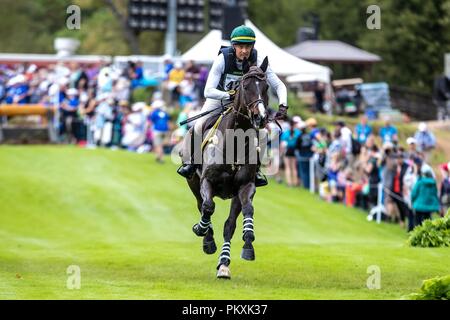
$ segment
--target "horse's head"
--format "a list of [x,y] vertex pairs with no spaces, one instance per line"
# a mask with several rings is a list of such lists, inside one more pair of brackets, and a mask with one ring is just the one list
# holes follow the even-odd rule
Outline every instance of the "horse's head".
[[264,128],[268,121],[268,113],[267,109],[268,105],[268,87],[266,73],[268,65],[268,58],[266,57],[260,67],[254,66],[250,66],[247,61],[244,61],[243,69],[244,71],[244,75],[241,81],[236,99],[235,108],[238,112],[242,114],[248,118],[255,129]]

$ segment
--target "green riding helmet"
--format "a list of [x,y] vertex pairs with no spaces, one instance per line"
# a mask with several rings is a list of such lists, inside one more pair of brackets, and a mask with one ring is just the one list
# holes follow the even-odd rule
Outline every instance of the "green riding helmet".
[[256,37],[254,32],[251,28],[244,25],[243,25],[236,27],[232,32],[230,37],[231,39],[231,44],[244,43],[252,44],[256,42]]

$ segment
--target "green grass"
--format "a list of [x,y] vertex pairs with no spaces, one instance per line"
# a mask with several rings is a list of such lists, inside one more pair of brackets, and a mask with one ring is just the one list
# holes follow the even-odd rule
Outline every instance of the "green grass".
[[[120,151],[79,149],[75,147],[37,146],[16,147],[3,145],[0,150],[0,299],[397,299],[406,294],[417,291],[424,279],[449,274],[450,248],[427,249],[407,247],[407,233],[396,225],[368,223],[363,212],[338,205],[329,204],[306,192],[281,186],[272,181],[268,187],[258,189],[255,201],[256,262],[240,260],[242,217],[238,219],[238,227],[232,243],[231,282],[215,279],[218,253],[208,256],[201,251],[201,239],[192,234],[191,227],[199,218],[194,199],[186,184],[175,172],[176,167],[171,164],[157,165],[152,154],[141,155]],[[216,212],[213,217],[217,244],[221,247],[223,224],[228,213],[229,202],[217,200]],[[81,290],[68,290],[66,268],[75,264],[81,268]],[[369,265],[378,265],[381,270],[381,290],[369,290],[366,286]]]

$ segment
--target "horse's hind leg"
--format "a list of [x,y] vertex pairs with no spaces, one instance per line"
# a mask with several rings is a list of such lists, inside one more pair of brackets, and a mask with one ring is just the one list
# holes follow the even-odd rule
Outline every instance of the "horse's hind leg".
[[252,243],[255,239],[254,232],[253,220],[254,208],[252,202],[256,189],[254,183],[252,182],[244,186],[239,190],[239,198],[241,202],[242,206],[243,218],[243,239],[245,243],[242,250],[241,257],[246,260],[254,260],[255,256],[254,249]]
[[228,267],[231,262],[230,250],[231,248],[231,240],[234,234],[236,227],[236,220],[242,209],[240,201],[238,197],[234,197],[231,203],[230,214],[224,225],[224,242],[217,267],[218,271],[217,277],[220,278],[230,279],[230,272]]

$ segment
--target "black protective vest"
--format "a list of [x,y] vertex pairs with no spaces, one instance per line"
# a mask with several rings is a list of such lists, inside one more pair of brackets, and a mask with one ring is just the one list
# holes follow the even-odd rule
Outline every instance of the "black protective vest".
[[[224,72],[217,87],[217,89],[222,91],[226,91],[230,90],[235,87],[233,86],[233,82],[240,81],[243,75],[243,71],[238,68],[236,62],[237,58],[236,57],[235,52],[233,47],[224,47],[219,52],[219,56],[221,52],[224,56],[225,65]],[[257,53],[256,49],[252,49],[250,56],[248,60],[250,64],[256,64],[257,60]]]

